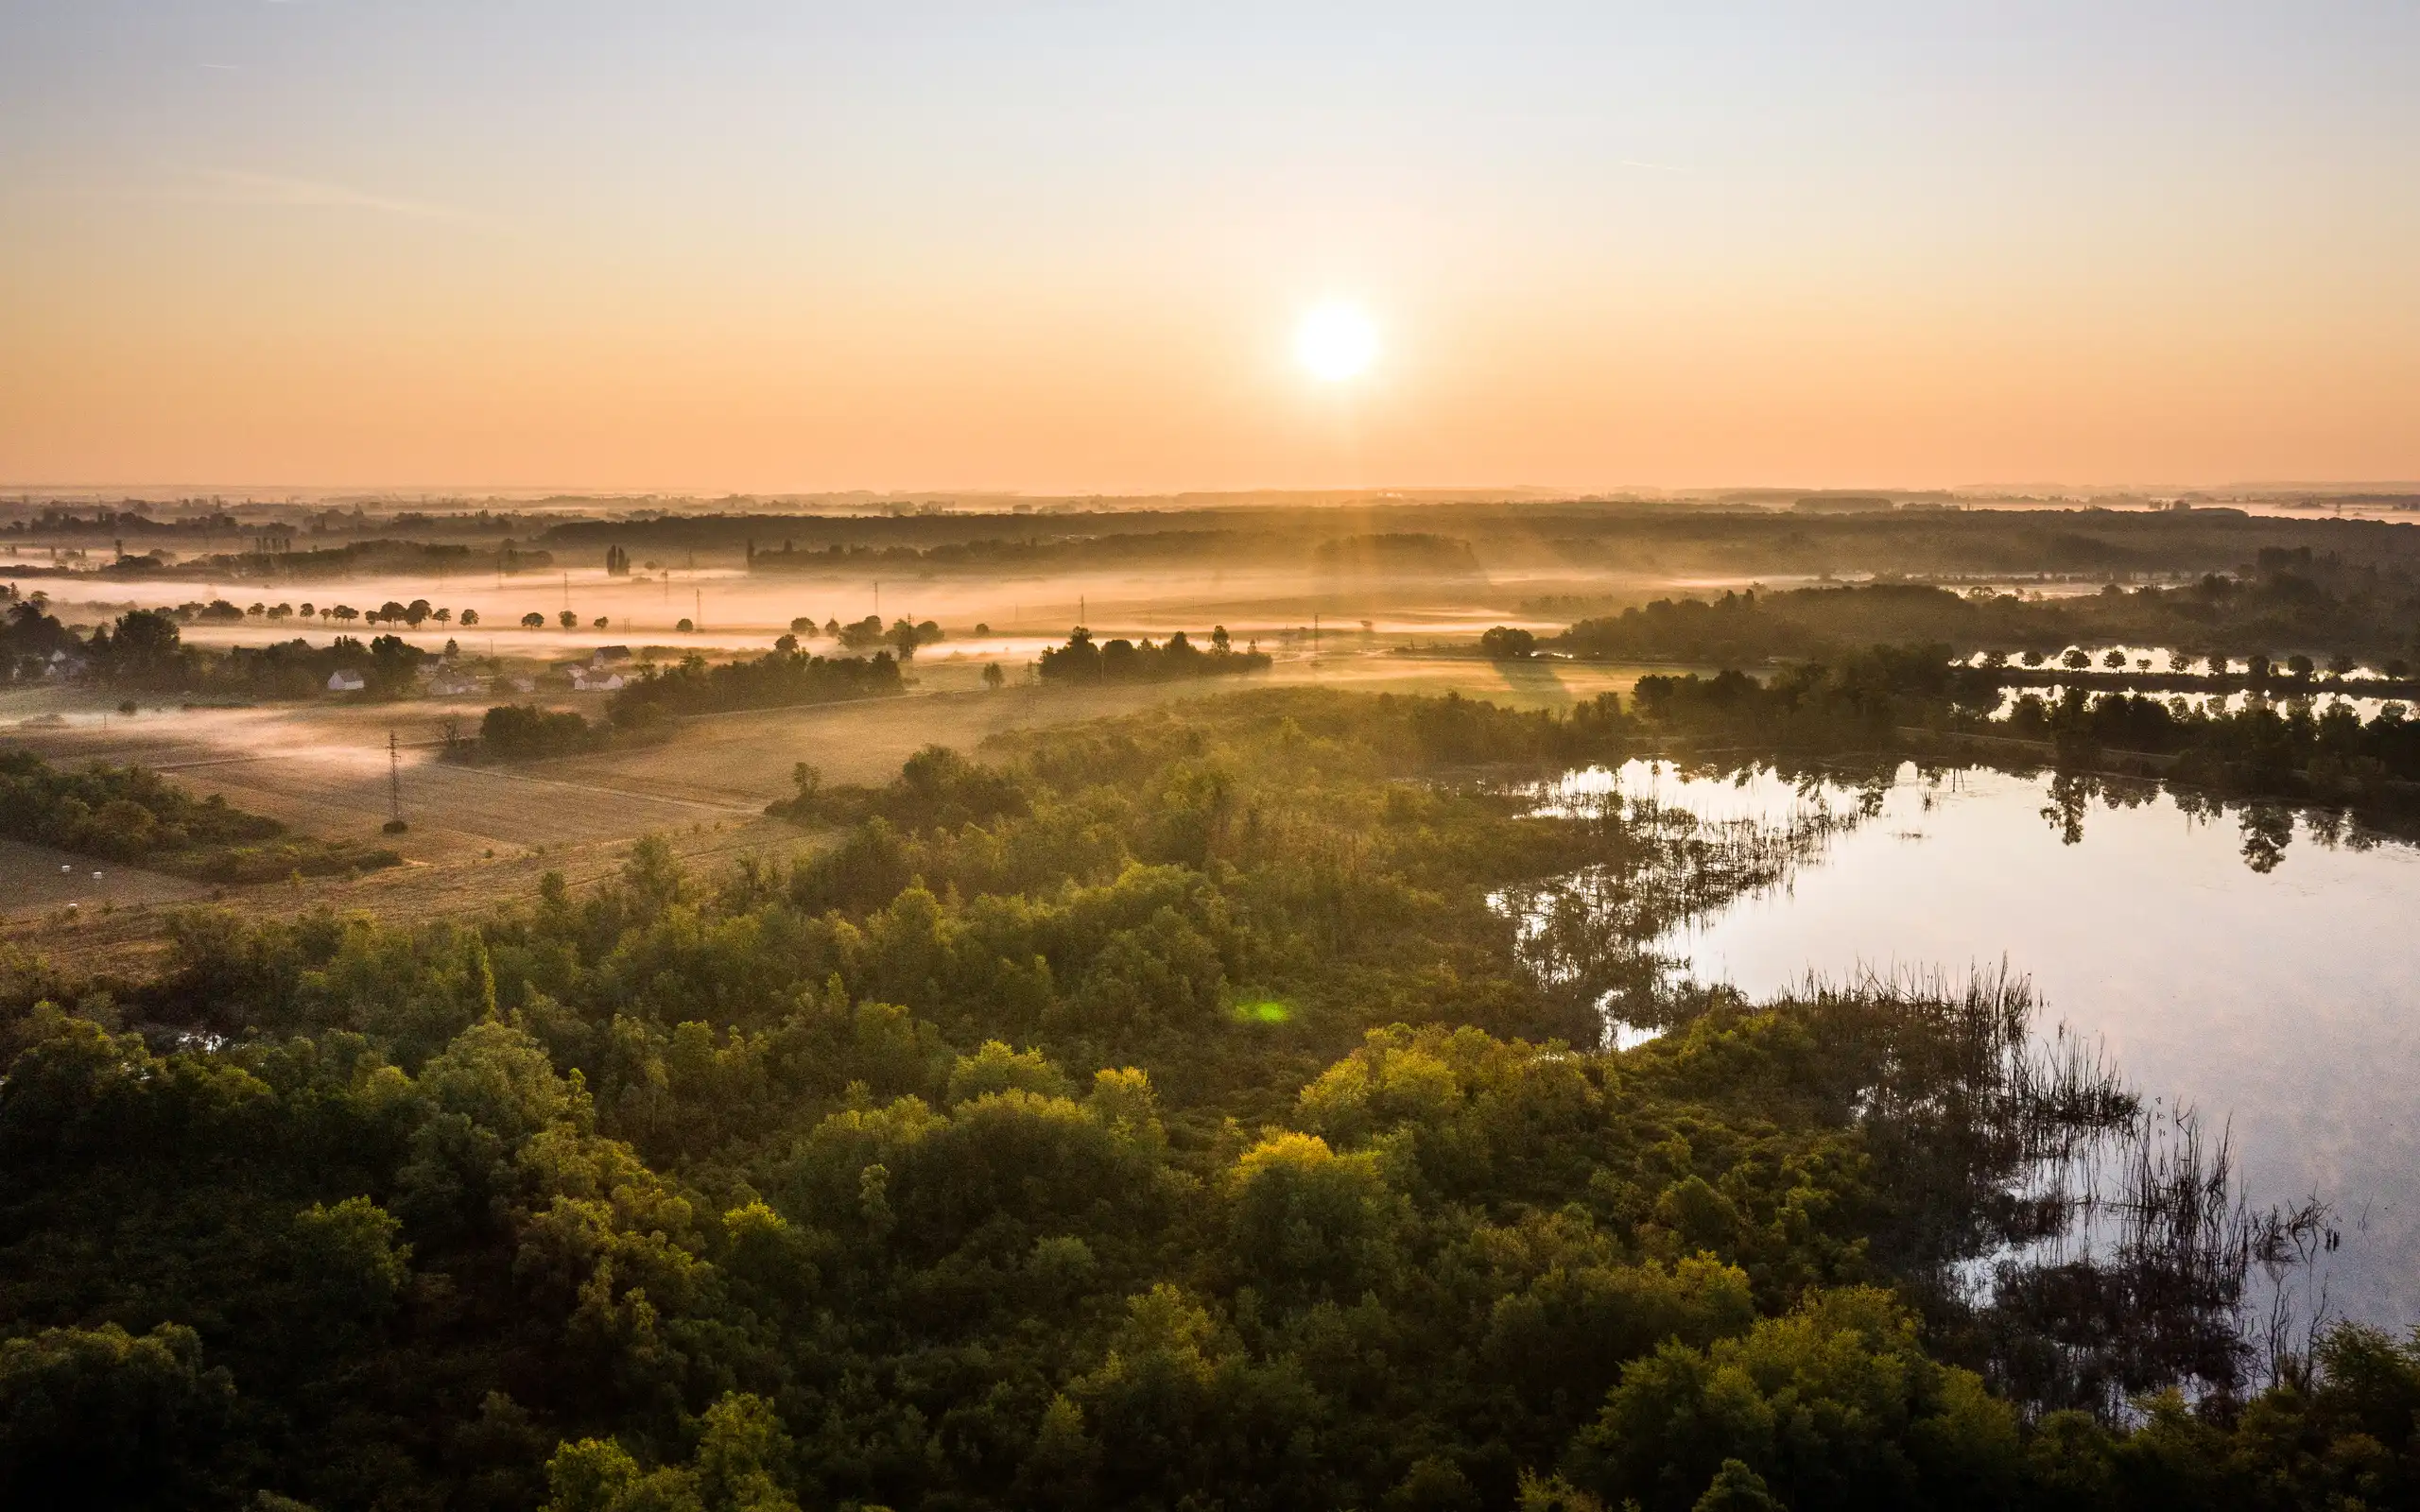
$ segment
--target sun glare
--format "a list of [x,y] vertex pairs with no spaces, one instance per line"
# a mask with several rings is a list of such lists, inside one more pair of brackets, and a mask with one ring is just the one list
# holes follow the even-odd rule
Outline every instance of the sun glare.
[[1322,380],[1339,381],[1357,375],[1367,369],[1377,352],[1377,333],[1367,316],[1355,306],[1330,303],[1314,309],[1304,318],[1296,336],[1296,355],[1307,370]]

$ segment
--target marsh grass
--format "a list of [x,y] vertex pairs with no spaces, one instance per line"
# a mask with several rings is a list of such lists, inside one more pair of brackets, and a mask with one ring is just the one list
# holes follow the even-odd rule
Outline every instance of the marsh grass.
[[1732,988],[1702,987],[1656,945],[1675,929],[1749,896],[1782,886],[1835,837],[1876,816],[1889,780],[1806,772],[1791,780],[1799,800],[1778,820],[1703,815],[1618,787],[1565,781],[1530,789],[1539,810],[1589,829],[1602,858],[1552,879],[1497,892],[1490,901],[1512,921],[1520,959],[1548,989],[1597,1005],[1608,1046],[1635,1045],[1645,1030],[1683,1032],[1697,1021],[1767,1011],[1805,1023],[1810,1043],[1791,1085],[1819,1120],[1857,1130],[1875,1167],[1871,1260],[1922,1304],[1944,1348],[2033,1410],[2083,1409],[2110,1422],[2128,1418],[2144,1394],[2170,1388],[2220,1406],[2302,1369],[2327,1313],[2322,1264],[2342,1237],[2325,1201],[2256,1210],[2243,1192],[2230,1138],[2191,1108],[2146,1098],[2125,1082],[2099,1041],[2045,1019],[2030,982],[2003,964],[1966,976],[1865,971],[1842,981],[1812,977],[1769,1003],[1748,1004]]

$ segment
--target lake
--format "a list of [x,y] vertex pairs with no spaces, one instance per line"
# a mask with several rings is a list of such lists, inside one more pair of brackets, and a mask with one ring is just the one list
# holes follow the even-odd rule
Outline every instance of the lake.
[[2420,1322],[2420,850],[2320,816],[2270,808],[2212,814],[2201,802],[2136,783],[2103,794],[2041,777],[1899,767],[1873,802],[1873,783],[1799,785],[1772,774],[1689,776],[1666,764],[1637,763],[1566,776],[1562,794],[1651,801],[1716,821],[1749,818],[1772,825],[1819,811],[1843,819],[1777,883],[1671,930],[1656,945],[1685,975],[1766,999],[1817,975],[1838,981],[1866,972],[1964,975],[2006,968],[2032,979],[2046,1019],[2100,1038],[2145,1103],[2192,1108],[2209,1127],[2230,1129],[2245,1188],[2256,1205],[2319,1196],[2335,1205],[2345,1237],[2324,1277],[2331,1305],[2346,1315],[2395,1327]]

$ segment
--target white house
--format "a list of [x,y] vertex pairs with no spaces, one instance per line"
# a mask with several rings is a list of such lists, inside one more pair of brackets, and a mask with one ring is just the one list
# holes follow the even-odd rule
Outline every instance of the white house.
[[357,673],[340,669],[332,673],[327,682],[327,689],[333,693],[360,692],[366,687],[365,679]]
[[575,668],[571,674],[574,690],[579,692],[616,692],[625,686],[627,680],[617,672],[593,672],[584,668]]

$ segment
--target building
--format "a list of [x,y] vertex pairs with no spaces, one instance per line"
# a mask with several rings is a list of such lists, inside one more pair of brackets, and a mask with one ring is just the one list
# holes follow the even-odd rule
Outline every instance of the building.
[[327,681],[328,692],[337,693],[348,693],[364,691],[367,682],[362,676],[354,672],[340,669],[332,673]]

